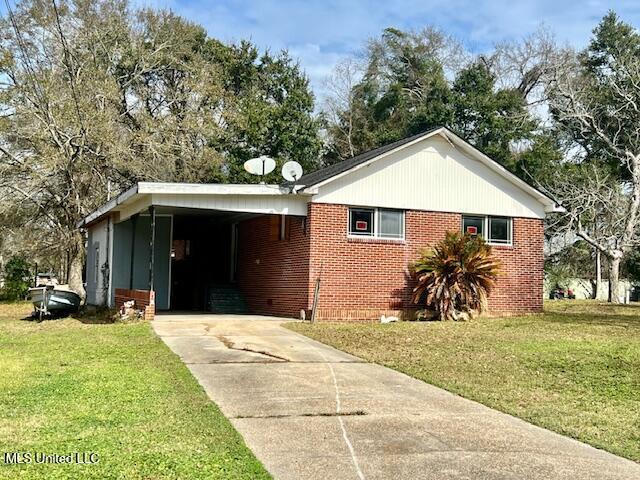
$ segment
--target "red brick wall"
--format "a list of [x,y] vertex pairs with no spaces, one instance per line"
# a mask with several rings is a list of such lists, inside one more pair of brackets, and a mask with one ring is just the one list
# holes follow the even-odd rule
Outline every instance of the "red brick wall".
[[542,311],[543,299],[544,258],[543,254],[544,228],[542,220],[526,218],[514,218],[513,225],[513,247],[499,246],[493,247],[494,254],[503,261],[502,272],[498,279],[498,283],[489,300],[490,307],[493,313],[503,312],[512,314]]
[[[252,313],[297,317],[301,309],[311,311],[316,280],[321,273],[321,283],[318,319],[351,320],[376,320],[382,314],[396,314],[416,308],[411,302],[412,282],[408,275],[407,265],[417,257],[419,250],[442,239],[447,230],[460,230],[461,214],[418,211],[407,211],[405,218],[406,239],[402,241],[371,239],[351,239],[346,236],[348,207],[343,205],[323,204],[310,204],[305,230],[305,220],[294,217],[291,221],[288,240],[274,239],[272,233],[271,216],[261,216],[240,223],[238,242],[238,283]],[[543,262],[543,223],[538,219],[514,218],[513,247],[494,247],[494,253],[503,261],[503,269],[496,288],[490,298],[490,314],[539,312],[542,306]]]
[[308,305],[309,263],[309,236],[304,234],[306,219],[299,217],[289,217],[288,240],[280,240],[273,237],[272,226],[272,216],[265,215],[241,222],[238,227],[238,254],[237,277],[238,285],[244,296],[251,312],[257,314],[298,317],[301,309],[306,309]]
[[135,302],[133,307],[135,310],[144,311],[143,316],[145,320],[153,320],[155,315],[155,292],[147,290],[133,290],[117,288],[115,290],[115,305],[117,310],[120,311],[124,304],[124,303],[132,300]]
[[[318,319],[355,320],[376,319],[382,314],[398,314],[401,310],[415,308],[410,299],[412,286],[407,267],[410,261],[416,258],[420,248],[431,245],[442,238],[447,230],[459,230],[461,226],[461,214],[418,211],[407,211],[405,218],[406,239],[402,241],[346,238],[348,207],[343,205],[323,204],[310,204],[309,211],[310,253],[310,279],[308,287],[308,308],[311,308],[316,278],[321,275],[321,288],[319,302]],[[494,252],[503,262],[503,271],[496,288],[490,298],[491,313],[518,313],[538,311],[542,309],[543,228],[542,221],[536,219],[514,218],[514,247],[495,247]]]

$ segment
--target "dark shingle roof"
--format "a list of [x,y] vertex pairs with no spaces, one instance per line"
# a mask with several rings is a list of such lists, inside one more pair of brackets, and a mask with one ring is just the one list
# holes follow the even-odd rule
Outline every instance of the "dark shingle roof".
[[377,148],[329,166],[314,172],[302,176],[297,182],[306,187],[310,187],[349,170],[372,159],[429,134],[443,127],[435,127],[426,131],[420,133]]

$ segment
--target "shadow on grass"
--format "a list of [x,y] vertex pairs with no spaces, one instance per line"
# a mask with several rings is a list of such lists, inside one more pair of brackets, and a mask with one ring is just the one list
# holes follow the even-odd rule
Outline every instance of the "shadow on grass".
[[112,324],[117,323],[116,317],[116,311],[112,309],[104,308],[99,309],[90,311],[85,309],[81,309],[78,313],[72,315],[71,317],[79,321],[84,324]]
[[545,303],[545,312],[542,318],[545,321],[554,323],[575,324],[618,327],[636,329],[640,329],[640,304],[635,303],[631,304],[615,304],[595,302],[586,303],[554,302]]
[[589,313],[587,312],[609,314],[607,313],[619,311],[629,315],[636,315],[640,316],[640,303],[634,302],[627,304],[617,304],[599,301],[589,300],[585,301],[575,300],[552,300],[544,302],[544,307],[545,311],[550,312],[558,312]]
[[99,309],[89,309],[82,307],[78,312],[70,313],[51,313],[41,318],[39,316],[36,312],[33,312],[27,316],[21,319],[22,321],[37,322],[57,321],[69,319],[72,319],[84,324],[89,324],[102,325],[113,324],[117,322],[116,317],[115,310],[105,308]]

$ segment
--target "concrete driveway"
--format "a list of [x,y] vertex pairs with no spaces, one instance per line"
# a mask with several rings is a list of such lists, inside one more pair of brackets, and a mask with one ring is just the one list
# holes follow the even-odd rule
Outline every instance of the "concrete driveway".
[[640,479],[640,465],[532,425],[386,368],[369,363],[285,329],[280,324],[284,319],[250,316],[216,315],[168,315],[157,317],[153,324],[155,331],[183,361],[244,438],[249,447],[277,479],[554,479]]

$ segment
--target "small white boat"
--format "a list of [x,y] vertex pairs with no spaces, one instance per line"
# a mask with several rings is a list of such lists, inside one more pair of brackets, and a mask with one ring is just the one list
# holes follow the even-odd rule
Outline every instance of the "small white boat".
[[54,314],[72,313],[79,309],[81,302],[81,297],[76,293],[72,291],[66,285],[59,285],[55,286],[46,286],[31,288],[29,289],[30,297],[36,312],[40,317],[45,315]]

